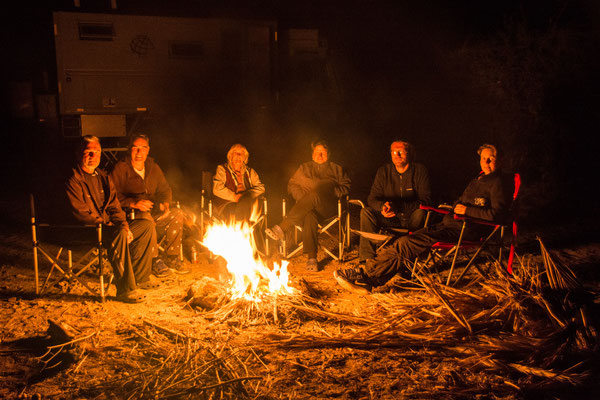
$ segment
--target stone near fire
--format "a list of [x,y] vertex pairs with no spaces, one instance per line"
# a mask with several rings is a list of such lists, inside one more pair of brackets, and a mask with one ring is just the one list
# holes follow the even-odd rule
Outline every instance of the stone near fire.
[[188,291],[187,299],[192,299],[189,305],[198,306],[207,309],[212,309],[216,308],[220,300],[225,293],[224,285],[215,279],[208,277],[202,277],[201,279],[192,284]]

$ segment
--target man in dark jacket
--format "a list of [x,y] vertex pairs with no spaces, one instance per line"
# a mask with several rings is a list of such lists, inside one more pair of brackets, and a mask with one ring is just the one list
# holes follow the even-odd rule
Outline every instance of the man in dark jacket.
[[285,237],[285,232],[290,231],[296,225],[302,226],[303,250],[308,256],[306,268],[310,271],[317,271],[318,222],[325,218],[331,217],[336,214],[337,199],[348,194],[350,189],[350,179],[340,165],[328,161],[328,147],[326,142],[320,140],[312,143],[312,161],[302,163],[288,183],[288,191],[296,201],[296,203],[280,224],[265,231],[272,239],[282,241]]
[[[382,227],[405,228],[410,231],[414,231],[423,227],[426,213],[418,207],[422,205],[429,205],[431,201],[431,191],[428,172],[424,165],[414,162],[414,152],[410,143],[403,141],[394,141],[390,147],[392,163],[384,165],[378,169],[367,200],[368,206],[361,210],[360,217],[360,230],[364,232],[375,233]],[[366,237],[360,236],[359,261],[363,264],[366,260],[375,258],[375,251],[374,244]]]
[[[481,172],[475,179],[471,181],[458,200],[454,205],[453,212],[445,216],[442,222],[432,227],[424,228],[410,235],[401,237],[391,246],[383,251],[373,260],[364,266],[338,270],[334,272],[334,277],[341,286],[348,290],[361,294],[366,294],[370,292],[372,287],[383,285],[399,272],[403,270],[405,260],[413,261],[417,256],[431,247],[435,242],[442,241],[446,242],[458,240],[463,222],[454,219],[454,215],[472,217],[496,223],[500,223],[505,219],[510,203],[511,190],[508,186],[508,180],[496,169],[498,153],[494,145],[484,144],[479,149]],[[465,240],[477,240],[490,228],[483,225],[468,224],[463,236]]]
[[141,133],[132,136],[129,147],[129,153],[127,157],[116,164],[111,174],[122,207],[136,219],[145,219],[155,222],[157,237],[163,248],[167,258],[167,265],[155,252],[152,271],[155,276],[162,277],[170,275],[172,271],[169,267],[180,273],[189,273],[179,258],[183,232],[184,214],[180,209],[175,207],[171,208],[172,192],[162,170],[149,154],[149,138]]
[[86,224],[96,224],[101,223],[106,226],[105,232],[111,241],[109,257],[116,277],[115,282],[117,289],[117,299],[127,302],[140,302],[145,297],[136,289],[149,284],[149,277],[151,269],[152,255],[156,248],[156,237],[152,221],[142,220],[134,221],[130,224],[126,221],[125,214],[120,205],[114,185],[105,172],[97,168],[100,162],[101,154],[101,147],[98,137],[89,135],[84,137],[77,153],[79,162],[72,175],[67,182],[66,192],[73,216],[79,221]]

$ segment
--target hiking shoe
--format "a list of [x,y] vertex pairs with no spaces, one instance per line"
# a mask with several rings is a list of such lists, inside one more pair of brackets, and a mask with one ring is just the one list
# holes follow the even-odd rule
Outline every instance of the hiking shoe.
[[170,267],[175,273],[180,275],[189,274],[191,271],[179,257],[169,258],[169,263]]
[[154,260],[152,267],[152,274],[159,278],[165,277],[170,275],[174,272],[160,259],[158,258]]
[[365,295],[370,293],[372,289],[372,285],[369,279],[361,267],[353,267],[355,268],[341,269],[334,271],[334,277],[340,286],[347,290],[358,294]]
[[306,270],[310,272],[318,272],[318,263],[316,259],[317,258],[309,258],[306,264]]
[[136,290],[131,290],[133,291],[128,291],[117,295],[116,300],[127,303],[140,303],[145,301],[145,296],[140,292]]
[[151,279],[148,280],[144,282],[136,284],[138,288],[144,290],[150,290],[158,288],[160,285],[158,282],[154,281]]
[[284,240],[285,238],[285,234],[284,232],[279,225],[276,225],[271,228],[266,228],[265,233],[272,239],[280,242]]

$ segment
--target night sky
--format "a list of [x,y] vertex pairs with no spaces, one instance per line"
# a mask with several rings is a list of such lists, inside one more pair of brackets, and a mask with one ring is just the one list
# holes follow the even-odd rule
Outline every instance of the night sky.
[[[323,136],[331,142],[331,158],[350,169],[355,195],[364,197],[378,166],[388,161],[388,144],[396,138],[411,141],[417,146],[419,160],[429,167],[438,201],[451,201],[478,170],[476,148],[483,142],[497,143],[505,152],[505,169],[523,173],[528,219],[539,223],[550,212],[561,220],[580,213],[585,204],[597,210],[594,172],[599,115],[600,61],[598,57],[600,5],[593,1],[315,1],[168,1],[118,0],[116,13],[165,16],[253,18],[277,20],[280,32],[288,28],[316,28],[327,41],[329,52],[340,78],[344,96],[334,115],[317,103],[285,101],[270,115],[273,122],[257,128],[254,118],[239,119],[224,111],[211,114],[179,115],[146,124],[144,128],[154,140],[151,152],[171,178],[176,194],[185,199],[196,197],[200,172],[214,169],[232,143],[244,142],[251,153],[250,163],[262,176],[273,199],[278,197],[297,164],[310,158],[309,140]],[[52,67],[53,41],[45,35],[51,22],[51,10],[108,12],[109,1],[81,1],[82,9],[76,10],[69,1],[45,2],[44,8],[23,5],[4,28],[5,55],[3,65],[5,83],[29,80],[40,88],[39,68]],[[54,131],[7,115],[3,136],[2,178],[22,194],[53,169],[57,157],[69,160],[68,145]],[[205,135],[200,139],[189,134],[200,124]],[[10,98],[4,95],[4,111],[10,109]],[[48,91],[53,92],[52,77]]]

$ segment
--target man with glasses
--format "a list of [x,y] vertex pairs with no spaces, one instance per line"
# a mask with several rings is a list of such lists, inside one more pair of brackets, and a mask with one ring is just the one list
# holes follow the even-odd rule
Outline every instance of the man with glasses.
[[[419,209],[419,205],[429,205],[431,201],[431,191],[428,171],[424,165],[414,162],[414,150],[410,143],[403,141],[395,141],[390,145],[391,159],[392,163],[381,166],[377,172],[367,200],[368,206],[361,210],[360,217],[360,231],[376,234],[382,227],[403,228],[414,231],[423,227],[425,216],[424,210]],[[359,262],[363,265],[367,260],[375,258],[375,245],[367,238],[361,235],[359,251]]]

